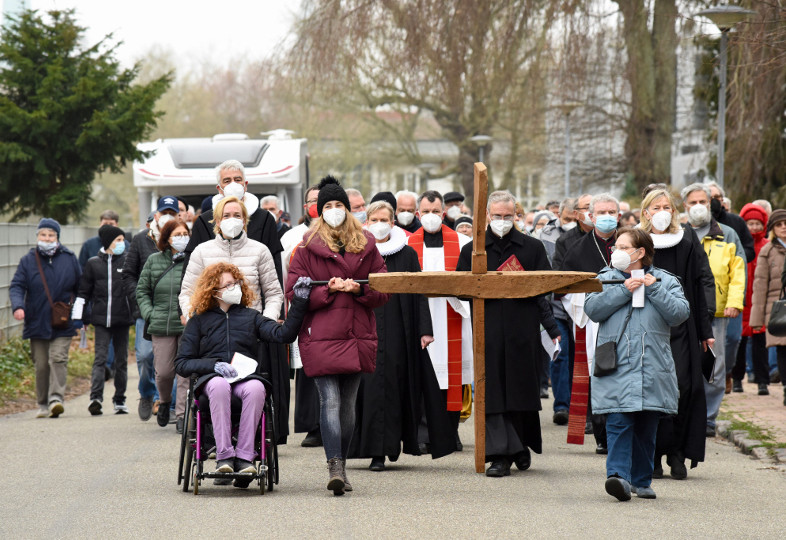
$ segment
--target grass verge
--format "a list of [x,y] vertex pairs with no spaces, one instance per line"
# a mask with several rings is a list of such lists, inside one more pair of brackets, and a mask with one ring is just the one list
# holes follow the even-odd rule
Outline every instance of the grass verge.
[[729,431],[745,431],[749,439],[762,442],[759,446],[767,448],[771,455],[775,449],[786,448],[786,443],[775,442],[774,437],[770,435],[767,429],[748,421],[741,419],[737,413],[728,410],[721,412],[718,416],[718,420],[726,420],[730,422]]

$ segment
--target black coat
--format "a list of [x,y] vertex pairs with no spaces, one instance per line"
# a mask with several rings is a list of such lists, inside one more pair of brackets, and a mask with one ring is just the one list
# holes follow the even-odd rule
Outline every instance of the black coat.
[[712,216],[719,222],[732,228],[737,234],[743,247],[747,263],[756,259],[756,253],[754,247],[754,241],[745,221],[741,216],[727,212],[719,203],[713,200],[711,205],[712,207]]
[[670,418],[659,427],[658,440],[659,454],[671,453],[677,450],[683,452],[685,457],[694,461],[704,461],[706,434],[706,401],[701,364],[702,355],[700,341],[712,338],[711,317],[706,307],[705,292],[700,278],[702,258],[707,259],[704,250],[694,244],[687,230],[679,243],[673,247],[656,249],[652,265],[678,276],[691,309],[690,317],[683,323],[671,329],[671,349],[675,365],[679,389],[677,422]]
[[282,324],[267,318],[254,309],[238,305],[231,306],[227,312],[216,307],[194,317],[189,320],[182,336],[175,362],[175,370],[178,375],[188,377],[194,374],[200,375],[195,386],[195,390],[200,387],[215,374],[214,367],[217,362],[231,363],[233,355],[237,352],[254,359],[258,358],[258,342],[291,343],[297,337],[308,302],[302,299],[294,299],[286,321]]
[[[602,242],[596,238],[593,230],[588,233],[583,234],[572,242],[567,244],[564,256],[557,267],[558,262],[555,254],[554,270],[589,272],[598,273],[604,268],[608,266],[608,260],[603,257],[604,246]],[[565,234],[560,240],[566,236]]]
[[711,323],[715,313],[716,306],[715,279],[710,266],[709,261],[701,241],[690,224],[684,224],[682,226],[694,246],[695,250],[699,253],[699,263],[700,265],[698,277],[704,289],[705,303]]
[[[552,315],[550,306],[544,297],[532,298],[485,300],[486,414],[493,414],[509,412],[537,411],[541,409],[540,390],[541,360],[544,353],[541,343],[540,326],[541,322],[554,339],[560,334]],[[552,270],[542,242],[513,229],[501,239],[495,236],[488,227],[486,234],[486,244],[488,267],[489,271],[498,269],[511,255],[515,255],[525,270]],[[471,242],[462,248],[456,271],[471,271],[472,246]]]
[[407,226],[403,226],[397,222],[397,225],[404,230],[410,233],[414,233],[423,226],[420,221],[417,217],[413,217],[413,221]]
[[[394,294],[386,304],[374,309],[378,341],[375,373],[363,374],[358,394],[356,429],[349,452],[349,458],[387,456],[394,461],[402,451],[407,454],[418,455],[418,427],[422,414],[426,415],[432,459],[452,453],[456,449],[455,434],[449,427],[451,423],[444,398],[427,352],[420,347],[420,336],[433,335],[430,311],[427,300],[423,295],[405,294]],[[406,244],[402,250],[383,257],[388,272],[421,272],[416,252]]]
[[130,281],[123,279],[123,270],[126,254],[111,256],[111,265],[109,255],[105,253],[100,254],[88,260],[81,277],[77,296],[84,299],[90,306],[89,314],[83,317],[84,322],[99,326],[112,327],[129,326],[135,323],[137,310],[134,287]]
[[556,270],[563,269],[563,262],[567,254],[577,242],[583,238],[587,234],[581,229],[581,225],[577,225],[575,228],[561,235],[557,240],[555,244],[555,251],[552,257],[552,267]]

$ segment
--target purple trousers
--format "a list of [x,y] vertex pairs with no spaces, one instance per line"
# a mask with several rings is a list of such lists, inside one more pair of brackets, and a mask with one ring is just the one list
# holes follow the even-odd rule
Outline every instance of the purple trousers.
[[[252,463],[257,457],[255,450],[255,437],[264,408],[266,394],[264,385],[261,381],[254,379],[238,382],[231,385],[222,376],[217,376],[210,379],[205,386],[205,391],[208,396],[214,434],[216,442],[216,459],[221,460],[235,457]],[[233,449],[231,438],[231,395],[240,397],[243,403],[237,438],[237,447]]]

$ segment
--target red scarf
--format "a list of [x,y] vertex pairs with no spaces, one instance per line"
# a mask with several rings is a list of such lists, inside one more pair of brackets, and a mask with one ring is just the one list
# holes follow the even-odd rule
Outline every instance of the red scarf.
[[[462,411],[462,317],[451,308],[447,308],[448,355],[448,376],[447,411]],[[443,225],[441,229],[443,239],[444,255],[444,265],[446,271],[455,271],[460,253],[460,246],[458,240],[458,233]],[[416,251],[421,269],[423,268],[424,235],[424,229],[421,227],[408,238],[408,245]]]
[[589,383],[588,361],[586,350],[586,328],[580,328],[576,325],[575,332],[574,366],[571,397],[570,404],[567,443],[583,445],[587,414]]

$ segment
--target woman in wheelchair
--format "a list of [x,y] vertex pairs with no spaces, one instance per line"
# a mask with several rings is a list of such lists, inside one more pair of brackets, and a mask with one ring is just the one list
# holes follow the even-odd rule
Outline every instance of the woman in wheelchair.
[[[299,331],[308,302],[311,286],[309,278],[303,278],[295,285],[296,297],[291,306],[287,320],[282,324],[268,318],[249,306],[253,305],[256,297],[236,265],[221,262],[207,267],[199,277],[191,303],[195,312],[187,323],[179,348],[175,366],[177,374],[184,377],[199,376],[194,386],[195,396],[204,391],[208,397],[216,445],[217,473],[254,473],[255,433],[264,408],[265,388],[260,378],[253,374],[233,383],[226,381],[238,375],[231,363],[234,354],[239,353],[252,358],[256,358],[259,340],[278,343],[292,343]],[[237,446],[232,448],[230,403],[233,395],[242,399],[242,409],[237,437]]]

